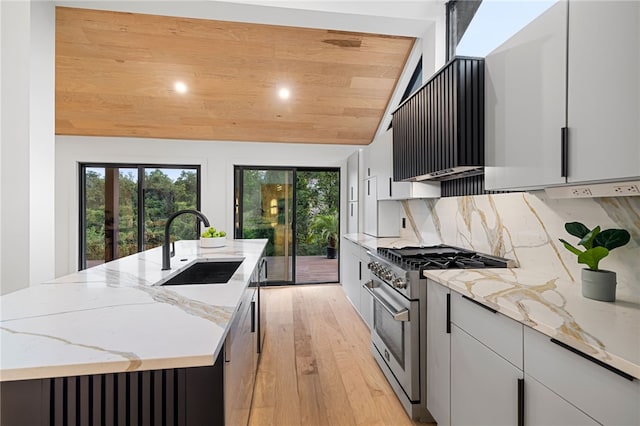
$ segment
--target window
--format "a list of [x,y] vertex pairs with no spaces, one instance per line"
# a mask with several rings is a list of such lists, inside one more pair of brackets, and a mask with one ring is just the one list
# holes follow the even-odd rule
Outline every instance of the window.
[[[181,209],[200,209],[200,166],[108,164],[80,164],[80,250],[79,269],[83,269],[161,245],[164,237],[164,226],[168,216]],[[172,236],[178,239],[197,239],[199,232],[199,221],[191,215],[184,215],[177,218],[172,225]]]

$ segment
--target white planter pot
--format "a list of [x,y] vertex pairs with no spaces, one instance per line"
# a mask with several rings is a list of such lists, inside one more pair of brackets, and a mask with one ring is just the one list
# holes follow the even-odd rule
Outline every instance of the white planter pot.
[[209,248],[222,247],[226,245],[226,237],[206,238],[202,238],[201,236],[200,241],[200,246],[205,248]]
[[616,297],[616,273],[611,271],[603,270],[594,271],[590,269],[582,269],[582,295],[587,298],[600,301],[610,302],[614,302]]

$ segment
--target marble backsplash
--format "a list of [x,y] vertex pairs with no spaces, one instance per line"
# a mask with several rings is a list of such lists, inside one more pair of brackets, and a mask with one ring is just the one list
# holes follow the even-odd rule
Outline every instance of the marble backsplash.
[[626,246],[615,249],[600,264],[600,268],[615,271],[617,275],[619,294],[629,294],[633,299],[640,298],[640,197],[624,197],[568,199],[549,199],[543,190],[529,193],[513,193],[401,201],[408,226],[400,232],[402,238],[416,238],[424,245],[441,243],[453,245],[516,260],[521,268],[542,270],[552,276],[580,283],[580,270],[585,266],[577,263],[577,258],[563,247],[557,238],[563,238],[572,243],[577,243],[576,238],[566,233],[564,223],[577,220],[590,228],[600,225],[602,229],[623,228],[631,233],[631,241]]

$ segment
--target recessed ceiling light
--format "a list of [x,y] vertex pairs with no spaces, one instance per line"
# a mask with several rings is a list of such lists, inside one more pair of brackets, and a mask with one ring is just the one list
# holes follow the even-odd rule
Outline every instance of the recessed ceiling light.
[[176,81],[174,85],[176,92],[183,94],[187,92],[187,88],[186,84],[180,81]]
[[278,94],[281,99],[288,99],[290,96],[290,92],[288,88],[283,87],[282,89],[281,87],[278,93]]

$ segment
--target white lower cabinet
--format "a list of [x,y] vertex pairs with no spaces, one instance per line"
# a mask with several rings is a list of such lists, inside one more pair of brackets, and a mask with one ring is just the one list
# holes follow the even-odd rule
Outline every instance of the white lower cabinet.
[[525,373],[524,404],[524,426],[587,426],[600,424],[572,405],[529,375]]
[[522,371],[510,363],[454,324],[451,328],[451,424],[456,425],[462,425],[469,426],[474,425],[513,426],[518,424],[518,382],[522,377]]
[[427,408],[431,414],[437,421],[439,426],[447,426],[451,424],[450,413],[450,358],[451,354],[450,347],[450,324],[448,320],[447,308],[449,304],[448,300],[450,296],[449,289],[431,280],[427,280],[427,305],[426,309],[427,321],[427,363],[426,367],[427,377],[427,391],[426,400]]
[[439,426],[446,425],[590,426],[595,425],[640,426],[640,381],[598,363],[573,349],[502,314],[483,304],[459,294],[429,279],[427,283],[427,378],[426,406]]
[[341,255],[342,277],[342,285],[346,295],[356,309],[359,305],[360,296],[359,283],[359,246],[343,237],[340,251]]
[[451,293],[451,425],[521,425],[522,405],[522,325],[476,302],[457,293]]
[[363,288],[363,284],[369,279],[370,275],[368,268],[368,256],[366,250],[357,244],[347,239],[343,238],[341,248],[342,284],[344,291],[348,298],[370,329],[373,321],[373,301],[371,295]]
[[548,336],[529,328],[525,328],[524,343],[524,357],[527,374],[598,422],[605,425],[628,426],[640,426],[640,380],[624,377],[624,373],[616,372],[587,358],[589,355],[575,353],[575,349],[566,347],[563,343],[554,341]]
[[360,293],[360,304],[359,313],[369,328],[370,330],[373,325],[373,296],[363,287],[366,282],[370,280],[370,272],[367,266],[369,262],[369,258],[366,248],[360,247],[360,279],[359,283]]

